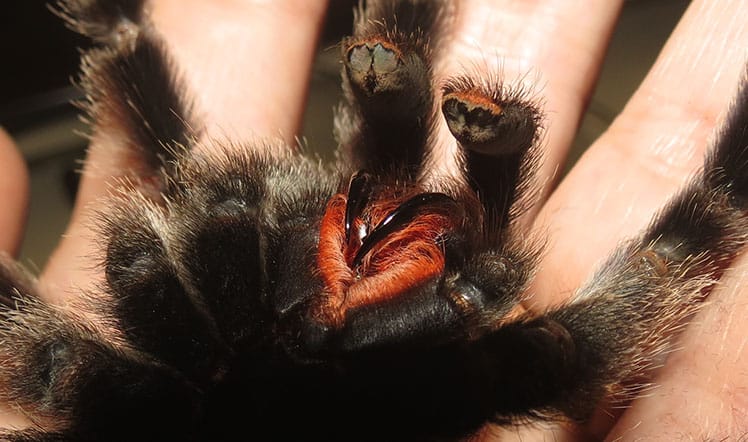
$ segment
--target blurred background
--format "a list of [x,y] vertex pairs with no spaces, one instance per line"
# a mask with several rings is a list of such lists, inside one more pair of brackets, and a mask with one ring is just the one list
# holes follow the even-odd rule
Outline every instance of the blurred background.
[[[46,0],[11,0],[4,2],[0,16],[0,46],[3,56],[0,65],[0,123],[16,140],[28,164],[31,178],[31,202],[28,225],[20,260],[34,269],[42,268],[67,223],[78,182],[78,170],[85,153],[86,141],[81,135],[87,131],[70,101],[79,97],[79,91],[70,85],[78,67],[79,48],[87,44],[86,40],[66,29],[58,18],[49,12]],[[569,165],[598,137],[623,107],[642,79],[689,2],[685,0],[629,0],[625,4],[618,26],[613,36],[597,87],[579,131]],[[353,6],[358,0],[330,0],[331,7],[313,74],[306,118],[302,134],[312,150],[334,146],[332,136],[332,110],[339,98],[339,74],[338,51],[329,48],[350,30]]]

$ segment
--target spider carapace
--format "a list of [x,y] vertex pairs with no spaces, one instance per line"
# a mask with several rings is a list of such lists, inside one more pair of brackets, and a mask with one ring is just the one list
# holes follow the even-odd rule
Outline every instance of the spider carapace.
[[[202,136],[199,109],[140,0],[64,0],[57,11],[75,29],[92,38],[95,46],[84,53],[80,83],[88,97],[84,105],[96,138],[110,140],[132,165],[111,192],[95,233],[102,238],[102,284],[75,302],[85,315],[44,302],[32,278],[8,258],[0,266],[0,398],[28,415],[34,426],[1,434],[6,441],[108,440],[447,440],[470,436],[488,423],[504,424],[532,419],[586,419],[603,398],[631,397],[634,383],[666,351],[671,334],[695,309],[746,241],[748,182],[748,91],[745,87],[698,175],[672,200],[640,235],[622,243],[591,279],[564,304],[540,313],[522,309],[521,300],[534,272],[541,241],[530,241],[521,216],[533,202],[533,175],[539,160],[543,113],[526,88],[504,84],[498,75],[463,75],[437,82],[431,63],[440,56],[454,2],[373,0],[356,10],[353,35],[340,42],[344,98],[336,113],[337,160],[328,165],[279,142],[218,141]],[[459,174],[439,176],[437,152],[449,152]],[[450,129],[452,139],[438,141],[440,124]],[[443,142],[455,149],[436,149]]]

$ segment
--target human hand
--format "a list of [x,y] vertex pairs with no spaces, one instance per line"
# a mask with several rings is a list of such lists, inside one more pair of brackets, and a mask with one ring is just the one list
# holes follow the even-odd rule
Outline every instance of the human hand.
[[[645,83],[618,119],[541,206],[535,227],[549,236],[548,247],[535,285],[532,309],[540,310],[569,296],[620,239],[636,234],[674,191],[700,165],[708,139],[731,98],[744,67],[747,33],[735,17],[744,17],[748,9],[737,1],[720,3],[719,10],[705,2],[695,2]],[[202,118],[208,119],[207,135],[275,136],[281,133],[289,142],[298,129],[315,41],[325,5],[321,2],[189,2],[162,0],[152,2],[152,18],[173,49],[176,60],[196,94]],[[550,182],[569,147],[593,85],[606,43],[621,1],[578,4],[562,1],[537,2],[465,1],[454,37],[455,64],[444,64],[444,74],[497,57],[503,64],[508,81],[529,71],[538,72],[548,118],[544,165],[539,179]],[[731,320],[747,309],[726,282],[681,339],[685,350],[675,354],[657,381],[662,386],[649,397],[634,402],[612,431],[627,438],[671,430],[710,436],[741,421],[723,409],[740,410],[740,396],[734,394],[748,385],[738,360],[746,335],[743,325]],[[68,232],[40,278],[46,296],[61,303],[78,288],[94,283],[98,278],[88,260],[96,245],[89,233],[91,215],[113,178],[121,173],[123,159],[111,156],[106,140],[95,137]],[[528,436],[578,437],[582,434],[602,438],[616,421],[603,419],[598,427],[508,432]],[[694,395],[708,404],[688,410],[683,396]],[[3,238],[11,248],[18,237],[9,231]],[[11,200],[6,200],[7,213],[21,213]],[[718,369],[708,365],[714,360],[722,361]],[[10,225],[19,226],[18,218],[11,218]],[[705,372],[713,375],[704,386]]]
[[[709,141],[729,106],[745,70],[748,29],[735,17],[743,17],[748,11],[742,2],[713,3],[695,0],[689,8],[643,83],[610,128],[597,140],[541,206],[534,229],[549,239],[532,289],[532,309],[538,312],[569,298],[617,243],[644,228],[659,207],[701,166]],[[746,432],[747,417],[743,392],[748,385],[742,353],[748,330],[740,319],[748,310],[748,303],[739,299],[745,296],[745,259],[741,260],[711,295],[707,306],[696,315],[655,381],[659,386],[624,410],[602,410],[586,427],[543,427],[498,431],[495,438],[572,440],[635,439],[641,437],[717,439]],[[494,21],[481,18],[493,16],[473,3],[475,14],[468,35],[482,42],[481,51],[496,51],[503,59],[521,58],[521,66],[529,66],[542,73],[548,125],[545,165],[540,178],[548,181],[566,153],[589,93],[605,42],[620,2],[577,3],[548,1],[541,4],[518,4],[519,11],[495,1],[490,7],[503,11]],[[493,35],[499,42],[485,41]],[[491,29],[507,30],[490,34]]]

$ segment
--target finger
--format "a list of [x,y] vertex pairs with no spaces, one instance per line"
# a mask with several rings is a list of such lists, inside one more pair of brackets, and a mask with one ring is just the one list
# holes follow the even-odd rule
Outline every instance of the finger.
[[534,308],[541,310],[568,297],[590,273],[594,265],[613,249],[617,242],[641,230],[657,210],[701,164],[710,137],[717,124],[718,116],[726,111],[744,68],[748,38],[748,30],[740,18],[748,14],[748,3],[737,0],[715,3],[707,1],[693,2],[666,45],[653,68],[621,114],[602,137],[587,152],[543,207],[537,223],[539,231],[548,233],[547,249],[532,291],[538,296],[533,297]]
[[278,2],[256,1],[245,2],[227,1],[215,2],[171,0],[160,0],[153,5],[152,14],[155,25],[167,40],[178,65],[185,75],[188,87],[194,95],[209,135],[228,135],[235,139],[247,139],[254,136],[271,137],[283,136],[290,143],[298,132],[302,115],[310,71],[327,1],[294,0]]
[[[299,127],[316,39],[325,9],[325,1],[308,2],[304,0],[284,2],[216,2],[157,0],[150,5],[150,16],[156,28],[163,36],[183,79],[194,99],[198,115],[208,136],[230,137],[237,139],[283,135],[289,141]],[[53,254],[41,278],[42,287],[45,292],[63,294],[67,288],[79,285],[81,281],[93,281],[95,264],[91,259],[98,247],[91,234],[92,215],[97,203],[108,191],[108,186],[126,170],[126,155],[115,155],[117,141],[94,132],[73,215],[63,240]]]
[[[0,222],[0,252],[16,255],[21,244],[27,211],[29,190],[28,173],[25,162],[8,134],[0,128],[0,175]],[[29,422],[23,417],[4,404],[0,404],[0,427],[5,428],[15,426],[19,427],[28,426]]]
[[538,178],[548,190],[553,177],[566,156],[593,88],[613,28],[622,4],[619,0],[600,0],[585,2],[572,2],[561,0],[522,2],[498,0],[474,0],[459,4],[453,43],[445,52],[448,56],[440,72],[445,76],[475,69],[487,72],[499,72],[507,85],[521,85],[533,91],[535,96],[540,100],[546,114],[545,131],[543,138],[543,164]]
[[732,271],[728,272],[719,287],[712,294],[707,305],[695,317],[681,338],[676,351],[669,356],[667,363],[655,380],[656,386],[650,393],[634,402],[631,408],[627,410],[609,436],[609,440],[638,440],[653,437],[663,440],[726,440],[748,434],[748,324],[745,320],[748,315],[748,256],[744,255]]
[[8,253],[15,256],[18,252],[21,244],[27,213],[29,187],[28,178],[28,172],[24,161],[9,135],[0,128],[0,171],[0,194],[2,198],[0,202],[0,251]]

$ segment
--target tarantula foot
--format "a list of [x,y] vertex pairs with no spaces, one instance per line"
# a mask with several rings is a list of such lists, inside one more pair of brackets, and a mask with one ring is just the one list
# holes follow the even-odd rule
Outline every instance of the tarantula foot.
[[452,134],[465,149],[487,155],[500,156],[526,151],[534,142],[538,127],[538,112],[531,103],[504,93],[500,89],[494,92],[484,87],[477,86],[467,80],[457,80],[449,83],[443,88],[442,111]]
[[386,42],[373,40],[351,46],[348,50],[346,60],[347,71],[351,80],[357,87],[368,95],[387,90],[396,90],[401,88],[399,75],[402,68],[403,62],[400,54],[396,47]]
[[424,84],[428,76],[424,75],[428,69],[421,57],[414,53],[403,52],[395,43],[377,38],[372,38],[352,43],[348,46],[343,57],[345,72],[354,93],[361,100],[375,105],[374,112],[382,114],[390,114],[395,109],[404,109],[410,112],[421,107],[423,100],[419,94],[414,94],[410,91],[428,90],[428,84]]

